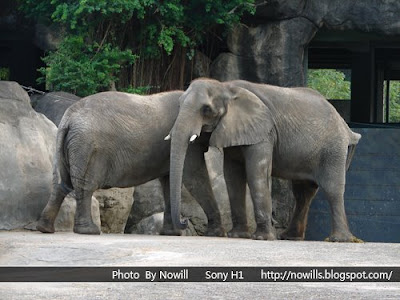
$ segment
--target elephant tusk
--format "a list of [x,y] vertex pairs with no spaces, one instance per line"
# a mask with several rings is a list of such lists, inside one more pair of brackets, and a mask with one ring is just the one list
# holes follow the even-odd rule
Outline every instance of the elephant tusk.
[[195,142],[194,141],[197,137],[197,135],[192,135],[189,141],[191,143]]
[[164,139],[164,141],[167,141],[171,139],[171,137],[169,133]]

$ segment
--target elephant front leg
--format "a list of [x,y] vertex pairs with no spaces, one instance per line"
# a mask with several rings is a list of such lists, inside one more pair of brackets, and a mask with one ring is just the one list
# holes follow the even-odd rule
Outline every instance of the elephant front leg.
[[170,188],[169,176],[165,176],[159,179],[160,180],[163,192],[164,200],[164,212],[163,227],[160,233],[162,235],[179,236],[182,234],[181,230],[174,228],[172,221],[171,215],[170,196]]
[[206,235],[211,236],[225,237],[227,235],[225,230],[222,225],[222,220],[220,210],[213,192],[206,164],[205,160],[203,147],[199,144],[194,144],[189,146],[186,157],[183,175],[183,183],[189,192],[199,204],[202,208],[206,215],[208,220],[208,225]]
[[276,240],[276,231],[273,226],[272,211],[271,184],[272,160],[272,150],[267,142],[243,147],[243,152],[245,159],[247,180],[253,202],[255,218],[257,226],[256,232],[252,235],[253,239],[262,240]]
[[246,201],[246,180],[244,164],[241,162],[231,158],[237,156],[237,149],[231,148],[224,149],[224,176],[227,188],[228,195],[230,203],[233,228],[228,232],[228,236],[234,238],[251,238],[247,221],[247,217],[245,199]]

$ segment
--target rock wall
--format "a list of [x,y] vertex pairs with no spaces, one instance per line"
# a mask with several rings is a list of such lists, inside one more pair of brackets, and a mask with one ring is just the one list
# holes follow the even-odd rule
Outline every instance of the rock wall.
[[34,94],[31,98],[31,102],[32,106],[36,111],[45,115],[49,119],[57,126],[58,126],[63,116],[66,109],[81,98],[71,93],[61,92],[51,92],[43,95]]
[[0,229],[18,229],[31,226],[38,218],[50,195],[52,179],[52,164],[55,147],[56,126],[43,115],[35,112],[31,107],[29,97],[25,91],[15,82],[0,81],[0,200],[1,209],[0,220]]
[[305,85],[304,70],[304,50],[321,27],[326,30],[362,32],[377,35],[395,36],[400,34],[400,26],[398,22],[398,16],[400,12],[400,2],[389,0],[367,0],[363,1],[341,0],[270,0],[268,1],[258,1],[259,5],[255,16],[248,18],[246,25],[238,26],[232,30],[228,37],[227,45],[229,51],[221,54],[214,60],[211,66],[211,77],[221,80],[245,79],[256,82],[273,84],[281,86],[301,86]]

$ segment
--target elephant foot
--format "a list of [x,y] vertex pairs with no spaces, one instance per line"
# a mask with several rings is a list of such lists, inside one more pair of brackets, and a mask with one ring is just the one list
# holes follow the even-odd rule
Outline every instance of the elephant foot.
[[101,231],[100,228],[93,223],[83,224],[79,224],[75,223],[73,230],[76,233],[81,234],[85,234],[100,235]]
[[160,234],[161,235],[177,236],[181,236],[182,235],[182,231],[178,229],[173,228],[169,226],[164,226],[161,231]]
[[279,239],[284,240],[292,240],[297,241],[304,240],[304,233],[295,232],[291,230],[285,230],[279,235]]
[[44,218],[40,218],[36,226],[36,229],[43,233],[53,233],[55,232],[54,223],[49,220]]
[[222,237],[226,237],[228,235],[222,226],[209,226],[205,235],[208,236]]
[[228,233],[228,237],[233,238],[245,238],[249,239],[251,238],[251,234],[248,229],[247,227],[245,228],[234,228],[230,231]]
[[257,240],[276,240],[276,234],[275,234],[272,232],[258,231],[258,230],[252,235],[252,239]]
[[351,234],[331,234],[330,236],[325,239],[325,241],[330,242],[340,242],[357,243],[364,243],[364,241],[358,238]]

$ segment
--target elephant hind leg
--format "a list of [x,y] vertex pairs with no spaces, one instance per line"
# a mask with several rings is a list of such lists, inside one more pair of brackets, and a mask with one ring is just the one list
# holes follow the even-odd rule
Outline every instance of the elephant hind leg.
[[76,199],[76,203],[77,203],[73,230],[75,233],[86,234],[100,234],[101,232],[100,228],[93,222],[91,210],[92,202],[92,196],[95,189],[87,190],[80,188],[75,190]]
[[43,233],[55,233],[54,223],[60,209],[62,203],[65,197],[69,192],[61,182],[61,184],[55,183],[57,184],[53,184],[53,190],[50,198],[47,204],[42,212],[37,224],[36,228]]
[[251,238],[251,234],[248,227],[246,207],[246,173],[244,164],[240,162],[230,159],[231,152],[236,151],[228,148],[224,150],[224,176],[226,183],[228,195],[230,203],[233,228],[228,233],[228,237],[237,238]]
[[292,180],[292,189],[296,202],[295,210],[291,222],[286,230],[280,235],[280,239],[293,240],[304,240],[308,214],[311,203],[318,190],[318,186],[315,182],[306,180]]
[[344,201],[345,181],[345,164],[343,161],[343,168],[327,168],[324,176],[320,179],[319,185],[326,195],[329,202],[331,213],[331,231],[330,235],[325,241],[338,242],[362,242],[362,240],[358,239],[351,233],[349,228],[345,211]]

